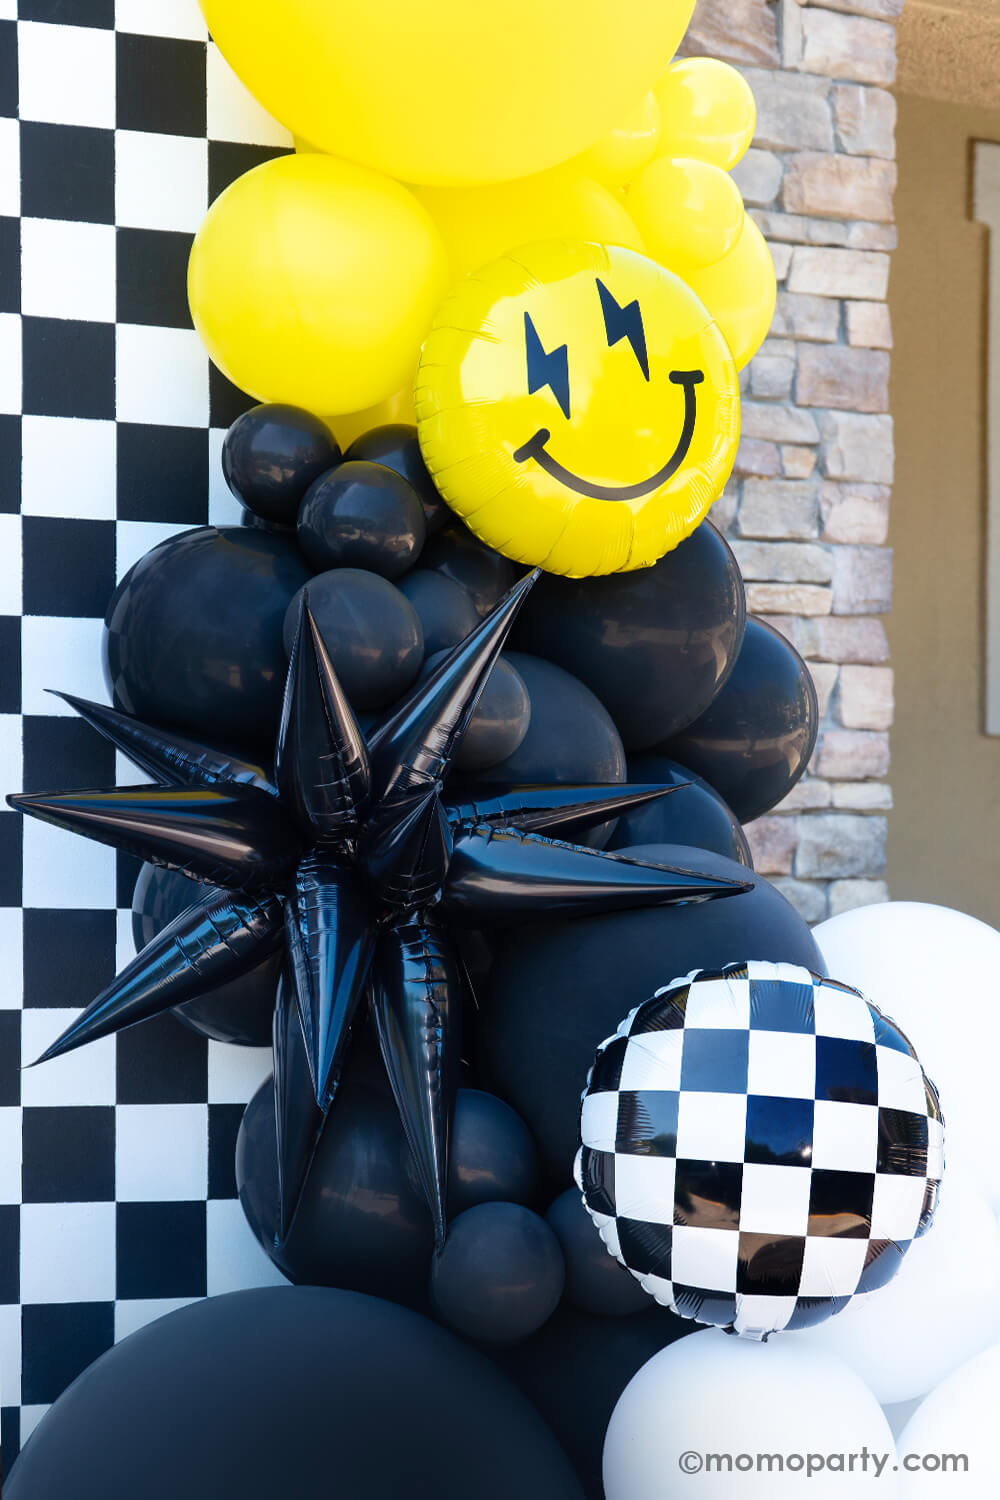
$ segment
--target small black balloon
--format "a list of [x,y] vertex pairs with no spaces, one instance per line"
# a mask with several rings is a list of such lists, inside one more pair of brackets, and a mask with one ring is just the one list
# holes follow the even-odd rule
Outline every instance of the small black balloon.
[[154,1320],[110,1349],[86,1370],[45,1414],[3,1486],[8,1500],[119,1500],[217,1500],[224,1495],[246,1500],[395,1500],[432,1496],[439,1500],[583,1500],[569,1462],[535,1410],[490,1361],[424,1317],[376,1298],[321,1287],[272,1287],[209,1297]]
[[416,568],[400,579],[398,586],[412,604],[420,619],[423,630],[425,651],[428,656],[456,645],[474,629],[480,618],[466,589],[447,576],[424,568]]
[[[407,690],[418,676],[423,657],[423,635],[418,616],[410,602],[389,580],[369,571],[343,568],[319,574],[308,582],[309,604],[340,681],[353,708],[364,711],[385,707]],[[297,595],[288,605],[284,621],[284,649],[290,653],[298,620],[299,600]]]
[[249,751],[271,753],[279,720],[286,664],[281,625],[292,598],[310,574],[292,535],[211,525],[179,534],[154,547],[128,571],[110,600],[105,619],[104,650],[106,677],[115,705],[143,720],[188,731],[201,740],[242,744]]
[[753,865],[751,851],[739,821],[716,790],[694,772],[663,756],[654,754],[636,754],[628,757],[628,780],[635,783],[664,785],[679,788],[667,797],[620,815],[608,847],[613,850],[640,843],[662,843],[681,844],[712,851],[736,860],[751,869]]
[[372,462],[348,461],[321,475],[309,488],[299,508],[297,530],[299,544],[308,561],[319,571],[335,568],[361,568],[394,580],[414,565],[424,544],[427,529],[419,497],[409,482],[393,470]]
[[[281,955],[276,953],[245,975],[175,1008],[173,1014],[196,1032],[215,1040],[237,1045],[262,1047],[271,1045],[274,1004],[281,963]],[[205,886],[177,871],[144,863],[136,883],[132,903],[132,931],[137,950],[141,950],[172,920],[205,894]]]
[[574,1186],[561,1194],[550,1207],[545,1217],[560,1241],[566,1267],[565,1299],[572,1305],[584,1312],[600,1316],[622,1316],[644,1311],[652,1306],[652,1300],[626,1268],[609,1252],[583,1204],[580,1191]]
[[454,580],[467,590],[480,617],[484,618],[515,582],[519,572],[513,563],[480,541],[460,522],[453,520],[426,544],[421,559],[422,567],[437,571]]
[[[532,1201],[537,1187],[537,1155],[534,1143],[527,1128],[513,1109],[495,1096],[477,1089],[465,1088],[457,1091],[449,1157],[448,1204],[449,1217],[453,1218],[480,1203],[498,1201],[527,1204]],[[603,1247],[599,1237],[590,1225],[592,1232]]]
[[576,580],[545,574],[530,596],[514,631],[514,645],[558,663],[586,683],[608,709],[628,749],[652,747],[698,717],[708,706],[735,663],[745,624],[744,586],[734,555],[720,533],[706,520],[691,536],[649,568]]
[[408,424],[386,424],[359,436],[348,448],[345,454],[346,460],[363,460],[380,464],[402,475],[417,492],[424,510],[427,534],[435,535],[453,516],[437,490],[423,460],[415,426]]
[[499,945],[477,1023],[476,1055],[492,1086],[519,1112],[535,1138],[543,1164],[556,1182],[568,1185],[579,1140],[580,1097],[597,1045],[616,1030],[623,1016],[662,986],[698,967],[712,968],[748,958],[797,963],[824,975],[824,962],[806,923],[778,890],[759,875],[734,861],[702,849],[659,844],[629,848],[638,859],[752,883],[752,891],[724,899],[535,926],[518,934],[517,944]]
[[[531,702],[525,682],[513,664],[502,655],[496,663],[483,690],[453,763],[457,770],[469,772],[483,772],[505,760],[516,751],[528,731],[531,715]],[[441,651],[425,660],[423,674],[428,675],[444,660],[449,652]]]
[[749,618],[736,666],[712,703],[697,720],[657,748],[701,775],[724,797],[742,823],[750,822],[777,805],[803,775],[815,745],[819,720],[816,691],[809,669],[792,645],[765,621]]
[[534,1333],[554,1312],[562,1293],[565,1271],[559,1240],[544,1219],[522,1205],[489,1201],[467,1210],[450,1223],[447,1242],[434,1259],[431,1277],[431,1299],[434,1310],[445,1323],[468,1338],[489,1343],[513,1343]]
[[300,501],[308,488],[319,475],[340,461],[340,449],[325,423],[301,408],[279,404],[261,404],[241,414],[231,426],[222,445],[222,469],[229,488],[253,514],[267,521],[294,527]]

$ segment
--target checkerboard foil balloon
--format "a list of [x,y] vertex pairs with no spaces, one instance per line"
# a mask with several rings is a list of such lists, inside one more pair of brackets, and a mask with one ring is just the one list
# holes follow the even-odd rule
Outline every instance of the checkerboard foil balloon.
[[587,1208],[607,1247],[657,1301],[686,1318],[762,1341],[775,1331],[807,1327],[837,1313],[853,1298],[874,1293],[895,1274],[910,1243],[930,1225],[943,1169],[943,1123],[937,1094],[904,1034],[858,991],[794,965],[751,962],[689,973],[636,1008],[598,1049],[583,1098],[577,1180]]

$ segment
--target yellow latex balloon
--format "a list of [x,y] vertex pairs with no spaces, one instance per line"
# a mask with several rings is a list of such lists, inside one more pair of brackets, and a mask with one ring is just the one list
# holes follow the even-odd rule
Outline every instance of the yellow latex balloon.
[[435,306],[447,284],[446,252],[428,213],[404,187],[364,168],[323,155],[301,154],[275,158],[237,179],[212,205],[195,238],[189,263],[188,294],[194,323],[214,361],[235,384],[261,401],[288,402],[321,413],[349,412],[376,404],[398,390],[413,367]]
[[413,380],[411,379],[396,393],[375,406],[347,414],[336,414],[326,419],[342,451],[346,449],[355,439],[377,427],[389,424],[417,425],[413,395]]
[[751,143],[756,123],[756,107],[752,91],[743,76],[729,65],[711,58],[687,58],[672,65],[654,87],[661,111],[661,127],[657,153],[673,157],[692,157],[715,165],[728,171],[740,160]]
[[198,0],[210,30],[227,61],[263,106],[291,131],[326,151],[361,162],[409,182],[452,184],[498,181],[538,172],[578,154],[614,125],[655,82],[673,55],[690,19],[695,0],[618,0],[611,12],[603,0],[508,0],[501,6],[476,0],[438,0],[422,5],[400,0]]
[[726,339],[738,369],[747,364],[766,336],[773,316],[776,300],[776,281],[773,261],[763,236],[754,221],[747,214],[741,235],[735,247],[725,257],[709,267],[689,273],[687,279],[698,296],[712,314]]
[[611,188],[617,188],[629,182],[653,155],[656,150],[660,128],[660,107],[654,92],[648,92],[616,126],[576,159],[574,163],[583,174],[591,177]]
[[574,577],[647,567],[691,533],[722,489],[734,461],[739,432],[738,384],[732,357],[710,315],[682,279],[632,251],[590,243],[549,241],[510,253],[455,287],[440,308],[425,343],[415,386],[418,432],[424,459],[445,499],[480,539],[514,559]]
[[648,254],[684,277],[691,271],[711,264],[728,254],[740,238],[745,214],[742,196],[732,178],[719,168],[699,160],[658,157],[642,169],[625,194],[626,207],[642,233]]
[[621,199],[601,184],[567,166],[511,182],[461,189],[418,187],[412,189],[436,222],[447,247],[453,281],[496,259],[514,247],[546,238],[595,240],[643,251],[643,242]]

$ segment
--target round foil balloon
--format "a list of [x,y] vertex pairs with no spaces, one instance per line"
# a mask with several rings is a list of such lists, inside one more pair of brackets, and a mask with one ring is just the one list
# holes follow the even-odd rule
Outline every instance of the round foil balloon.
[[691,533],[720,493],[731,471],[739,435],[739,397],[735,364],[725,340],[703,303],[679,277],[632,251],[585,242],[547,241],[511,253],[458,284],[442,304],[424,346],[415,391],[419,438],[425,461],[442,495],[481,540],[516,560],[575,577],[647,567]]
[[608,1248],[658,1301],[683,1316],[762,1340],[776,1330],[807,1327],[843,1309],[855,1293],[871,1292],[892,1278],[910,1244],[931,1223],[943,1164],[943,1129],[937,1096],[904,1034],[857,991],[793,965],[752,962],[695,972],[665,987],[633,1011],[598,1051],[583,1101],[578,1179],[587,1207]]

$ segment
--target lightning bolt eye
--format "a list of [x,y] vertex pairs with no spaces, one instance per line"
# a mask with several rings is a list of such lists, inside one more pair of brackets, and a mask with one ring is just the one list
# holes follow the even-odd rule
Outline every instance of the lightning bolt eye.
[[644,331],[638,298],[622,307],[600,279],[596,279],[607,334],[608,346],[612,347],[623,338],[628,338],[645,379],[649,380],[648,358]]
[[528,393],[532,394],[546,386],[550,387],[566,419],[570,417],[570,403],[568,357],[568,345],[564,344],[550,352],[545,351],[529,314],[525,310],[524,319],[527,365]]

